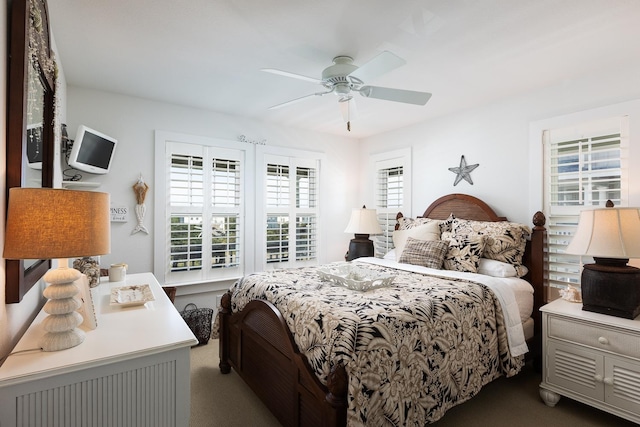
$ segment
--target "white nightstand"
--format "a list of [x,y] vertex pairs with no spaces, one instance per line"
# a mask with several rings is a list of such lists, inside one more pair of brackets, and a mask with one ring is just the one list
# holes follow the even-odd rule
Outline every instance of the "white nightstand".
[[543,331],[543,376],[539,394],[548,406],[555,406],[562,395],[611,413],[640,424],[640,317],[635,320],[625,319],[581,310],[582,304],[569,302],[559,299],[542,307]]

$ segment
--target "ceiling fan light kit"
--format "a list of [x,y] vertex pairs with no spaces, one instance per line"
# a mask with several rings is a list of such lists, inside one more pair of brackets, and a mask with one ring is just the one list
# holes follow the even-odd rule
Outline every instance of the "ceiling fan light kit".
[[390,52],[384,51],[366,63],[359,67],[353,64],[353,58],[346,56],[336,56],[333,60],[333,64],[322,71],[321,80],[285,71],[269,68],[261,69],[263,71],[322,85],[327,91],[314,93],[273,106],[269,109],[275,109],[290,105],[311,97],[325,95],[329,93],[335,93],[338,97],[338,101],[348,130],[350,130],[350,120],[354,116],[355,108],[354,92],[359,92],[363,97],[416,105],[425,105],[431,97],[431,93],[384,87],[365,85],[366,81],[374,79],[405,64],[405,60]]

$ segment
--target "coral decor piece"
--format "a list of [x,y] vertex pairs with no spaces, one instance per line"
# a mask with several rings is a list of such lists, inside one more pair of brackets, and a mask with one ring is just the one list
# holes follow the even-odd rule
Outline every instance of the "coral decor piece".
[[86,275],[89,280],[89,286],[92,288],[98,286],[100,282],[100,264],[99,257],[83,257],[79,259],[76,259],[73,263],[73,267],[77,270]]
[[148,231],[143,222],[146,208],[144,203],[149,186],[144,182],[142,175],[141,174],[137,182],[133,186],[133,188],[136,198],[137,203],[135,209],[136,216],[137,220],[137,224],[133,230],[131,234],[134,234],[138,232],[143,232],[148,235]]

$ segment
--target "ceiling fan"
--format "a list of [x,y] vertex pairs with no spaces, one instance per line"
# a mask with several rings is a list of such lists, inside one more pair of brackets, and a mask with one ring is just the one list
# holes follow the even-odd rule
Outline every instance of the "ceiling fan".
[[352,96],[356,92],[365,97],[424,106],[431,97],[431,93],[367,85],[365,82],[372,80],[405,64],[405,60],[388,51],[384,51],[359,67],[353,64],[353,59],[348,56],[338,56],[333,59],[333,64],[323,70],[320,79],[271,68],[264,68],[262,71],[306,81],[324,86],[324,91],[314,93],[272,106],[270,110],[284,107],[315,96],[321,96],[332,93],[337,94],[343,117],[347,125],[347,129],[350,130],[350,119],[356,116],[355,101]]

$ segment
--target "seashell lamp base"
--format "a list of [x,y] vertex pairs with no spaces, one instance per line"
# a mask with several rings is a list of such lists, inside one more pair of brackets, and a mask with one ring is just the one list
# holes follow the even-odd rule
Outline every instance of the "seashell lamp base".
[[85,338],[85,332],[77,328],[71,330],[62,332],[48,332],[40,339],[40,347],[46,352],[58,351],[74,347],[82,343]]
[[72,268],[68,268],[68,260],[62,258],[59,262],[60,267],[48,271],[43,278],[49,285],[43,292],[44,296],[49,299],[44,307],[44,311],[49,314],[42,322],[43,328],[46,332],[39,343],[43,351],[57,351],[74,347],[82,343],[85,338],[85,332],[77,328],[83,321],[82,316],[75,310],[79,307],[75,298],[79,290],[73,282],[81,276],[80,272]]

